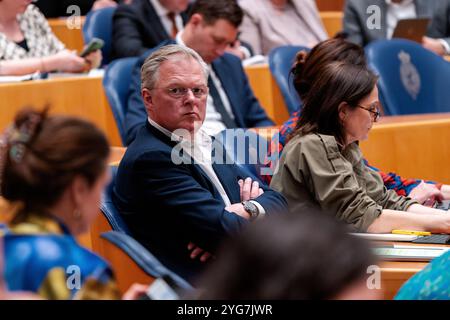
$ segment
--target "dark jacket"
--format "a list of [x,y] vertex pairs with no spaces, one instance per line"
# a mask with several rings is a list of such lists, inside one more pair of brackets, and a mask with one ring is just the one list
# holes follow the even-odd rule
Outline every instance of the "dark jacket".
[[[155,47],[163,41],[171,38],[165,29],[159,17],[149,0],[134,0],[131,5],[120,5],[115,12],[113,19],[112,50],[112,55],[113,59],[136,56],[139,56],[148,50]],[[183,20],[186,23],[187,16],[185,13],[181,13]]]
[[[136,138],[128,148],[120,164],[116,179],[116,185],[113,195],[113,201],[122,214],[134,237],[151,251],[167,267],[184,278],[192,281],[193,277],[206,267],[204,263],[190,259],[187,247],[191,241],[200,247],[213,253],[218,245],[227,237],[241,230],[249,222],[238,215],[227,211],[219,192],[201,168],[196,164],[175,164],[171,157],[172,150],[176,143],[148,123],[140,129]],[[213,164],[214,169],[232,204],[241,202],[238,180],[249,176],[235,164]],[[283,196],[264,185],[260,186],[266,192],[254,200],[262,205],[268,215],[287,210],[287,203]]]

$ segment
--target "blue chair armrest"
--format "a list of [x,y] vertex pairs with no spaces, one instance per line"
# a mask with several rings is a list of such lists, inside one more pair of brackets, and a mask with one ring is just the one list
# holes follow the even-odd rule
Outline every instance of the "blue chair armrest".
[[193,287],[185,280],[173,272],[169,270],[154,256],[143,246],[129,235],[116,231],[111,231],[101,234],[102,238],[110,242],[116,246],[129,256],[143,271],[154,278],[169,277],[180,289],[187,290],[193,290]]

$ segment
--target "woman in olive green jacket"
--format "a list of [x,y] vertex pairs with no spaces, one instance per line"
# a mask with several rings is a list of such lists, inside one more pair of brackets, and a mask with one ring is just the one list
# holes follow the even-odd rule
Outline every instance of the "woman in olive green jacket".
[[[343,62],[333,62],[319,68],[305,98],[301,116],[293,135],[284,150],[271,184],[274,189],[280,192],[287,198],[291,211],[300,213],[312,207],[318,207],[333,214],[353,227],[356,231],[380,233],[390,232],[394,229],[410,229],[431,231],[435,233],[450,233],[450,216],[443,211],[422,206],[410,198],[399,196],[393,191],[386,189],[379,175],[364,165],[363,158],[358,142],[367,139],[370,129],[379,116],[379,104],[377,86],[377,77],[365,67],[353,65]],[[302,64],[303,60],[300,55],[297,64]]]

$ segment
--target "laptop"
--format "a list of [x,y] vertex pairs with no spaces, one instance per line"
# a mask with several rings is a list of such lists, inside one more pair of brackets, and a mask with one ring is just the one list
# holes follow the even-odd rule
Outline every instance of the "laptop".
[[405,19],[399,20],[393,33],[392,38],[402,38],[411,40],[422,44],[422,37],[426,35],[426,32],[431,18],[413,18],[411,19]]
[[450,208],[450,200],[443,200],[439,202],[436,201],[433,206],[433,208],[439,209],[441,210],[448,211]]

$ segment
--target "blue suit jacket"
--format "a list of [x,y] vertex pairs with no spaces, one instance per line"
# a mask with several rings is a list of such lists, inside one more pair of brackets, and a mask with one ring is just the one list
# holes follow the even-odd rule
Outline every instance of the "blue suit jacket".
[[[236,123],[239,128],[248,128],[270,126],[274,125],[265,112],[254,95],[242,66],[240,59],[231,54],[226,53],[212,62],[212,66],[221,83],[230,102]],[[133,72],[127,111],[125,119],[125,125],[127,137],[127,146],[134,139],[139,128],[147,119],[147,114],[141,96],[141,67],[147,56],[158,48],[155,48],[142,55],[134,68]],[[170,44],[176,44],[174,40],[162,42],[159,47]]]
[[[172,150],[176,143],[148,123],[139,130],[136,138],[127,149],[118,169],[113,197],[113,201],[121,213],[133,236],[146,247],[171,270],[189,280],[203,268],[205,264],[189,258],[188,243],[192,241],[200,247],[211,252],[227,237],[240,230],[248,222],[241,217],[224,209],[225,205],[218,191],[203,170],[196,164],[174,164],[171,158]],[[240,192],[238,180],[249,176],[235,164],[213,164],[214,169],[232,203],[240,203]],[[282,195],[262,185],[265,192],[255,200],[263,206],[268,215],[287,210],[287,203]]]

